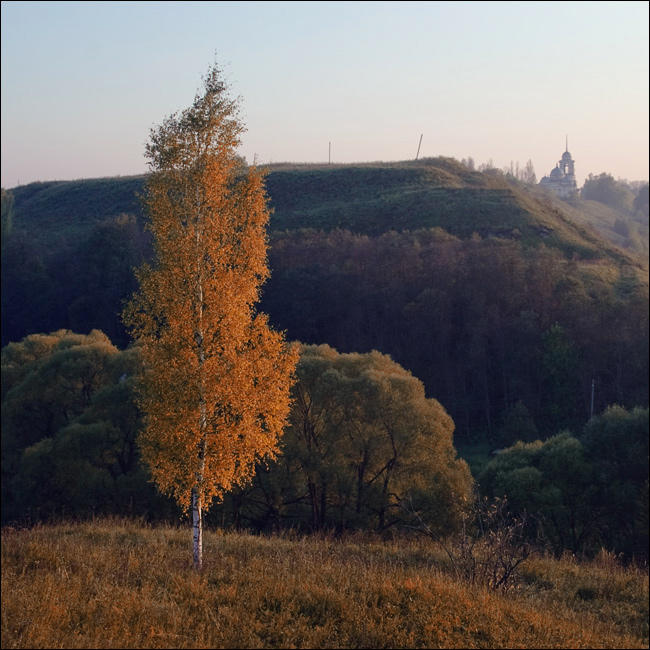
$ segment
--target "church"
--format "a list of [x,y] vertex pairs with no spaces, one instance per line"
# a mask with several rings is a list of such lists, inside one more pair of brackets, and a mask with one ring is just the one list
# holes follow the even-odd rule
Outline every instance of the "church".
[[568,140],[566,149],[556,167],[551,171],[549,176],[545,176],[540,180],[539,185],[553,191],[559,198],[571,198],[577,194],[577,184],[575,176],[575,163],[568,151]]

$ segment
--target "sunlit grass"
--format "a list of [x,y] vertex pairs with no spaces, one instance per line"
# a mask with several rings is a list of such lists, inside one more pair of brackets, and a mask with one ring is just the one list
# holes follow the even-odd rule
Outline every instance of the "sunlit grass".
[[637,648],[648,647],[648,572],[620,567],[613,557],[602,554],[595,563],[581,564],[574,559],[537,558],[527,563],[522,586],[504,595],[458,583],[446,572],[444,557],[425,539],[382,542],[366,538],[335,539],[291,536],[259,537],[237,533],[208,532],[205,537],[205,570],[199,574],[192,569],[189,529],[148,526],[125,520],[104,520],[86,523],[40,526],[30,530],[5,529],[2,533],[2,648],[179,648],[202,647],[424,648],[447,647],[486,648]]

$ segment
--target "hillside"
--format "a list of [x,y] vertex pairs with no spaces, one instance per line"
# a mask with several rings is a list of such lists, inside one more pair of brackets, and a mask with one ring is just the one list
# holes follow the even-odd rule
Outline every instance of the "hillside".
[[[521,240],[527,246],[544,245],[561,250],[567,258],[576,255],[583,259],[609,258],[619,263],[634,263],[632,258],[585,226],[590,218],[584,212],[507,183],[501,175],[470,171],[453,159],[434,158],[408,162],[347,165],[274,165],[269,168],[267,188],[273,213],[270,225],[271,232],[309,228],[327,231],[338,229],[374,236],[393,230],[404,231],[439,227],[460,238],[468,238],[476,232],[479,236]],[[47,248],[86,236],[98,222],[127,212],[142,217],[137,194],[142,191],[144,176],[31,183],[14,188],[14,227],[28,235],[30,240]]]
[[143,188],[144,176],[119,177],[65,181],[37,182],[14,188],[10,191],[14,196],[14,226],[16,230],[25,232],[34,243],[47,247],[54,245],[62,241],[84,237],[90,232],[95,224],[124,213],[142,215],[137,195]]
[[[637,252],[641,253],[647,262],[648,242],[648,224],[641,214],[633,214],[623,209],[618,209],[597,201],[580,198],[571,202],[567,202],[536,188],[531,191],[539,201],[546,203],[561,211],[574,222],[591,230],[595,230],[600,236],[622,248],[629,248],[630,244],[628,229],[634,230],[637,234],[639,239]],[[623,223],[623,228],[618,225]]]

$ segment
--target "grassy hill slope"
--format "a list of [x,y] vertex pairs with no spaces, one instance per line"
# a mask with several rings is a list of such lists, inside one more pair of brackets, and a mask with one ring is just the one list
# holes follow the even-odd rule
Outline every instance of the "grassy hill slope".
[[390,230],[411,230],[439,227],[461,238],[467,238],[476,233],[483,237],[491,236],[522,240],[526,244],[535,246],[543,241],[548,245],[561,248],[570,255],[576,252],[587,259],[613,253],[613,247],[603,243],[600,238],[566,217],[556,206],[540,201],[523,190],[510,186],[502,176],[470,171],[453,159],[435,158],[411,162],[370,164],[351,166],[295,166],[292,170],[283,165],[272,169],[267,182],[268,190],[275,213],[271,225],[274,230],[291,230],[306,227],[327,230],[339,228],[376,236]]
[[67,181],[37,182],[11,189],[15,198],[14,207],[14,228],[27,232],[37,243],[50,246],[64,239],[80,237],[86,234],[95,223],[125,213],[142,215],[137,195],[143,188],[144,176],[131,176]]
[[[269,168],[267,187],[273,212],[270,230],[281,231],[309,228],[328,231],[338,228],[375,236],[390,230],[412,230],[439,227],[461,238],[467,238],[475,234],[521,240],[525,245],[536,246],[541,243],[561,249],[569,258],[576,254],[583,259],[611,258],[620,263],[630,262],[632,258],[585,226],[568,205],[541,199],[535,192],[509,185],[501,175],[470,171],[452,158],[431,158],[418,161],[348,165],[274,165]],[[141,216],[141,208],[135,195],[142,190],[144,176],[136,176],[29,184],[12,189],[15,199],[15,228],[27,232],[32,240],[50,248],[62,239],[82,237],[99,221],[127,212]]]

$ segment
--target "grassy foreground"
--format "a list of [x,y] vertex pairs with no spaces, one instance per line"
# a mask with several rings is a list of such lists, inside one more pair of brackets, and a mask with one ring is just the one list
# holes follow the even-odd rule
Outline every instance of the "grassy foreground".
[[205,570],[199,574],[192,569],[189,528],[151,527],[129,520],[103,520],[18,530],[7,528],[2,530],[2,648],[302,648],[648,648],[648,572],[622,568],[606,553],[593,563],[583,564],[570,557],[560,561],[541,557],[525,562],[522,584],[505,595],[455,582],[440,552],[425,539],[384,542],[353,538],[341,540],[290,536],[260,537],[237,533],[208,532],[205,537]]

